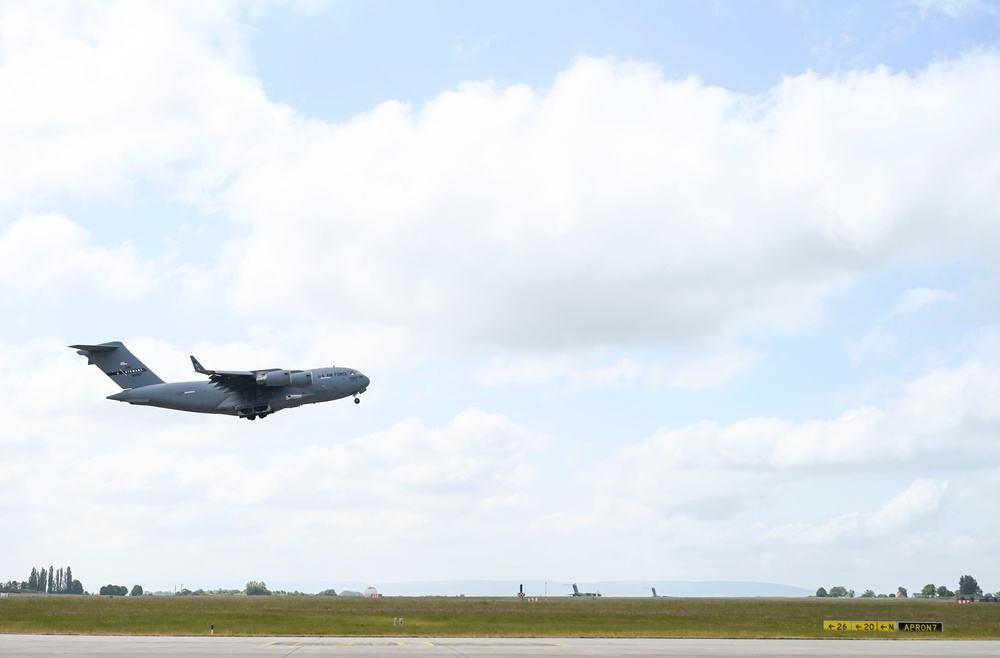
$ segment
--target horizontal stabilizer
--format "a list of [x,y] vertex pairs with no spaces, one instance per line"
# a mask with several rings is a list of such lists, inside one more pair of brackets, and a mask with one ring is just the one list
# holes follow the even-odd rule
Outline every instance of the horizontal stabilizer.
[[71,348],[87,352],[102,352],[111,351],[123,346],[121,342],[113,342],[115,343],[110,343],[98,345],[74,345],[68,346]]

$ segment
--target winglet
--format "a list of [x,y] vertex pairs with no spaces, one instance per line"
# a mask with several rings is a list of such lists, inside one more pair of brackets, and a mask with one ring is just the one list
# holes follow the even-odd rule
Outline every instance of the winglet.
[[207,375],[211,375],[212,373],[204,368],[196,358],[192,355],[190,356],[195,372]]

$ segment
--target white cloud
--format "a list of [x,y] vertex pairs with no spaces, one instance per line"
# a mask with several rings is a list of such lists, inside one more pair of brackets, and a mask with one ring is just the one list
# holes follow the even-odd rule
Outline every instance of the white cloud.
[[952,18],[957,18],[964,15],[985,12],[993,13],[996,9],[981,0],[909,0],[910,4],[917,6],[923,12],[938,11]]
[[[233,302],[248,305],[262,291],[283,290],[285,309],[326,319],[330,308],[415,331],[429,349],[473,343],[566,348],[658,342],[728,334],[756,326],[789,329],[815,319],[827,294],[850,285],[867,272],[911,257],[939,263],[972,256],[989,267],[985,245],[994,234],[999,170],[993,142],[994,104],[969,102],[1000,76],[1000,61],[993,53],[976,53],[911,76],[880,69],[830,78],[807,74],[787,79],[764,98],[746,98],[690,80],[670,83],[647,65],[580,58],[545,91],[477,83],[443,94],[418,111],[390,102],[343,125],[301,124],[299,137],[230,187],[227,209],[251,230],[226,253],[225,267],[240,272]],[[308,273],[277,265],[294,260],[316,265]]]
[[23,217],[12,223],[0,232],[0,289],[6,289],[11,297],[32,297],[40,295],[57,299],[71,290],[82,291],[96,290],[113,299],[131,299],[146,293],[155,285],[159,273],[154,263],[145,262],[128,240],[110,248],[93,245],[89,233],[62,215],[50,213]]
[[248,165],[248,156],[274,136],[276,126],[291,114],[285,108],[267,103],[258,82],[247,73],[248,63],[243,59],[237,23],[231,13],[231,3],[98,3],[52,6],[46,3],[7,2],[0,9],[0,43],[4,49],[0,67],[0,145],[0,209],[61,194],[89,197],[124,193],[132,181],[144,177],[165,182],[175,181],[187,196],[195,198],[223,183],[235,168]]
[[564,382],[574,388],[582,389],[642,386],[652,388],[663,386],[685,390],[702,390],[722,387],[752,366],[760,358],[750,350],[727,350],[678,366],[669,366],[633,358],[619,357],[610,363],[595,365],[582,358],[572,358],[568,356],[522,357],[505,361],[497,359],[474,374],[474,381],[482,386],[494,386],[512,384],[523,386],[538,386]]
[[669,376],[669,384],[672,388],[688,390],[702,390],[720,387],[746,371],[759,360],[760,356],[749,350],[735,350],[711,356],[678,369]]
[[[140,551],[144,560],[167,559],[172,563],[200,544],[216,546],[231,564],[204,554],[188,566],[206,578],[212,569],[247,571],[274,547],[299,551],[306,559],[328,563],[331,551],[350,535],[348,551],[398,546],[403,532],[408,546],[440,543],[447,537],[462,537],[456,551],[472,536],[490,536],[539,504],[532,491],[539,476],[535,455],[552,440],[501,415],[469,408],[443,426],[434,428],[412,418],[363,438],[290,447],[271,456],[265,448],[245,449],[247,443],[262,440],[231,419],[189,424],[190,416],[174,413],[175,424],[150,421],[157,410],[133,410],[123,423],[83,421],[78,411],[64,404],[49,407],[51,416],[70,416],[72,427],[38,416],[34,429],[47,438],[29,445],[5,443],[5,465],[0,484],[33,504],[23,510],[10,510],[4,519],[30,532],[82,538],[75,551],[88,554],[89,572],[109,572],[134,560],[126,553]],[[450,547],[440,545],[437,552],[455,553]],[[176,440],[184,433],[195,441]],[[44,463],[44,476],[36,469]]]
[[[831,420],[811,420],[797,423],[777,418],[750,418],[727,425],[706,421],[674,429],[662,429],[643,441],[621,448],[587,475],[589,481],[596,482],[618,517],[649,520],[691,515],[701,519],[726,517],[764,500],[791,483],[821,477],[847,467],[851,473],[879,472],[929,468],[973,468],[1000,455],[995,439],[1000,420],[992,402],[1000,391],[1000,375],[995,368],[974,362],[954,370],[934,372],[911,383],[902,397],[887,401],[881,408],[870,406],[848,410]],[[886,527],[904,526],[923,509],[934,509],[944,489],[923,479],[872,517],[871,522],[848,515],[832,519],[819,534],[831,537],[866,523]]]
[[920,528],[924,521],[938,511],[948,486],[948,482],[922,478],[915,481],[909,488],[887,502],[878,510],[865,520],[870,531],[877,533],[887,533]]
[[822,524],[797,524],[780,526],[767,531],[763,537],[768,540],[817,545],[842,545],[848,541],[907,532],[921,532],[927,530],[929,521],[938,513],[948,488],[948,482],[922,478],[916,480],[905,490],[886,502],[878,509],[869,513],[852,512],[840,515]]
[[[1000,83],[1000,57],[982,50],[912,75],[882,69],[825,77],[810,73],[788,78],[762,97],[746,97],[690,79],[670,82],[649,64],[582,57],[574,62],[545,90],[470,81],[418,108],[390,101],[341,125],[306,119],[267,99],[246,58],[230,5],[106,4],[59,14],[28,3],[7,3],[0,18],[5,53],[0,78],[7,101],[0,109],[0,206],[61,195],[107,195],[144,178],[227,218],[234,228],[211,275],[202,269],[179,290],[224,290],[237,310],[251,316],[265,298],[273,312],[310,324],[375,327],[387,334],[405,334],[428,354],[482,347],[582,350],[730,337],[751,327],[790,330],[819,318],[827,295],[852,285],[868,272],[912,257],[939,264],[972,257],[990,269],[1000,175],[995,126],[1000,112],[983,94]],[[622,382],[650,376],[620,361],[614,376]],[[683,388],[714,386],[716,382],[662,373]],[[719,382],[742,367],[732,359],[715,370]]]
[[959,296],[952,291],[939,289],[922,288],[908,289],[898,298],[889,311],[889,315],[902,315],[914,312],[934,304],[955,302]]

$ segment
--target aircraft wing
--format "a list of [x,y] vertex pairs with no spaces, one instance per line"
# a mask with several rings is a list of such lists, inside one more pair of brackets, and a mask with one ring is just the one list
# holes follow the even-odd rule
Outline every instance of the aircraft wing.
[[244,392],[261,386],[268,387],[286,386],[293,382],[293,377],[301,373],[301,371],[291,371],[274,368],[249,371],[232,371],[212,370],[204,368],[192,354],[191,359],[196,372],[208,376],[216,386],[230,390]]
[[204,368],[195,357],[191,355],[191,360],[196,372],[206,375],[219,386],[231,390],[244,390],[256,388],[258,384],[257,378],[259,371],[230,371],[212,370]]

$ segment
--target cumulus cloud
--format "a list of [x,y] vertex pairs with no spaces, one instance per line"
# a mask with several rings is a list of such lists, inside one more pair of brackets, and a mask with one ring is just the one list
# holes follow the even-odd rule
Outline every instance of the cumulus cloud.
[[[667,81],[650,65],[580,58],[545,90],[471,82],[416,109],[391,101],[342,125],[303,123],[297,139],[256,170],[237,177],[227,194],[227,212],[251,229],[225,253],[226,266],[239,273],[233,303],[247,305],[263,290],[292,291],[282,299],[288,310],[324,317],[326,308],[345,309],[376,322],[406,326],[432,343],[570,348],[693,340],[754,327],[789,329],[816,318],[826,295],[851,285],[868,272],[914,257],[941,264],[969,256],[991,268],[984,245],[996,232],[998,166],[993,143],[994,104],[967,102],[1000,77],[1000,58],[982,51],[911,75],[880,69],[826,78],[809,73],[786,79],[765,96],[749,98],[690,80]],[[294,259],[316,265],[307,273],[278,265]]]
[[[1000,112],[983,94],[1000,83],[1000,57],[984,50],[910,74],[881,68],[826,77],[810,73],[788,77],[764,95],[749,97],[691,79],[667,81],[653,64],[580,57],[545,89],[469,81],[417,108],[391,100],[340,125],[309,119],[267,99],[246,58],[238,23],[229,5],[107,4],[49,15],[32,3],[6,3],[3,10],[0,121],[0,208],[29,199],[110,194],[144,178],[225,219],[236,229],[219,250],[214,273],[198,272],[238,310],[251,315],[265,298],[273,309],[306,323],[373,326],[420,343],[428,353],[488,348],[584,350],[730,337],[748,328],[793,329],[818,318],[829,294],[853,285],[866,273],[912,257],[939,264],[970,257],[990,269],[1000,175],[995,126]],[[715,382],[667,374],[681,388],[711,387]],[[732,359],[716,368],[718,382],[742,367]],[[621,363],[617,378],[641,377]]]
[[[957,467],[971,468],[1000,454],[995,442],[1000,420],[991,402],[1000,391],[1000,374],[997,369],[975,361],[953,370],[935,371],[910,383],[903,396],[886,401],[881,407],[869,406],[847,410],[834,419],[797,422],[771,417],[750,418],[727,425],[706,421],[674,429],[664,428],[643,441],[621,448],[587,476],[600,483],[608,504],[635,519],[691,515],[700,518],[724,517],[771,496],[790,484],[848,467],[852,473],[893,471],[900,468]],[[872,517],[871,525],[890,526],[912,516],[910,509],[931,509],[942,490],[922,481]],[[828,536],[865,523],[850,515],[831,520],[824,531]]]
[[906,489],[886,502],[875,511],[866,513],[852,512],[840,515],[821,524],[806,524],[784,525],[771,529],[764,534],[764,539],[777,541],[819,545],[836,544],[892,534],[926,529],[927,522],[937,514],[948,489],[948,482],[922,478],[916,480]]
[[0,7],[0,88],[5,89],[0,101],[0,208],[16,206],[28,199],[38,203],[61,193],[91,198],[126,192],[130,183],[142,177],[178,186],[184,197],[204,200],[204,192],[216,190],[235,169],[249,164],[249,156],[271,137],[290,111],[267,102],[243,55],[237,23],[227,2],[182,5],[166,2],[126,4],[107,2],[82,6],[11,2]]
[[98,291],[113,299],[135,298],[147,292],[155,285],[158,273],[154,263],[145,262],[130,242],[126,241],[112,247],[104,247],[93,244],[89,232],[74,223],[63,215],[48,213],[20,218],[0,232],[0,290],[5,289],[11,297],[30,297],[39,295],[57,298],[72,290]]
[[[188,417],[175,415],[177,422],[150,423],[150,417],[136,418],[123,421],[133,441],[107,435],[108,423],[82,422],[76,414],[73,432],[39,418],[46,441],[28,446],[5,443],[5,467],[0,482],[32,502],[29,518],[14,510],[4,518],[43,535],[56,525],[62,534],[81,538],[80,551],[103,548],[111,556],[140,549],[147,561],[180,549],[180,542],[163,536],[184,536],[196,544],[208,542],[223,550],[242,542],[259,545],[264,552],[279,544],[291,551],[305,537],[329,537],[333,545],[350,535],[352,546],[399,546],[400,533],[406,533],[407,546],[438,542],[446,536],[468,540],[500,531],[492,525],[538,507],[533,488],[538,478],[537,456],[552,440],[499,414],[469,408],[437,428],[416,419],[402,420],[385,430],[341,443],[301,445],[264,459],[243,447],[251,439],[233,423],[184,425]],[[309,542],[309,557],[328,563],[331,542]],[[258,551],[244,547],[236,562],[249,569]],[[113,565],[91,557],[91,569],[111,570]],[[174,440],[180,433],[192,434],[196,441]],[[39,478],[36,465],[44,460],[45,476]],[[69,415],[65,407],[56,407],[53,415]],[[64,490],[75,492],[67,505]]]
[[889,311],[889,315],[904,315],[935,304],[953,302],[958,299],[958,295],[953,291],[938,289],[922,288],[908,289],[898,298]]
[[995,9],[981,0],[909,0],[910,4],[914,5],[919,8],[922,12],[930,12],[934,11],[943,13],[951,18],[957,18],[964,15],[972,14],[982,12],[988,12],[992,13]]
[[750,350],[723,350],[691,362],[675,366],[654,363],[648,359],[620,357],[609,363],[595,365],[592,360],[561,355],[545,357],[521,357],[508,360],[494,359],[492,363],[476,372],[472,379],[482,386],[494,386],[510,384],[536,386],[561,382],[575,388],[613,388],[639,386],[654,388],[663,386],[684,390],[702,390],[722,387],[747,370],[760,358]]

